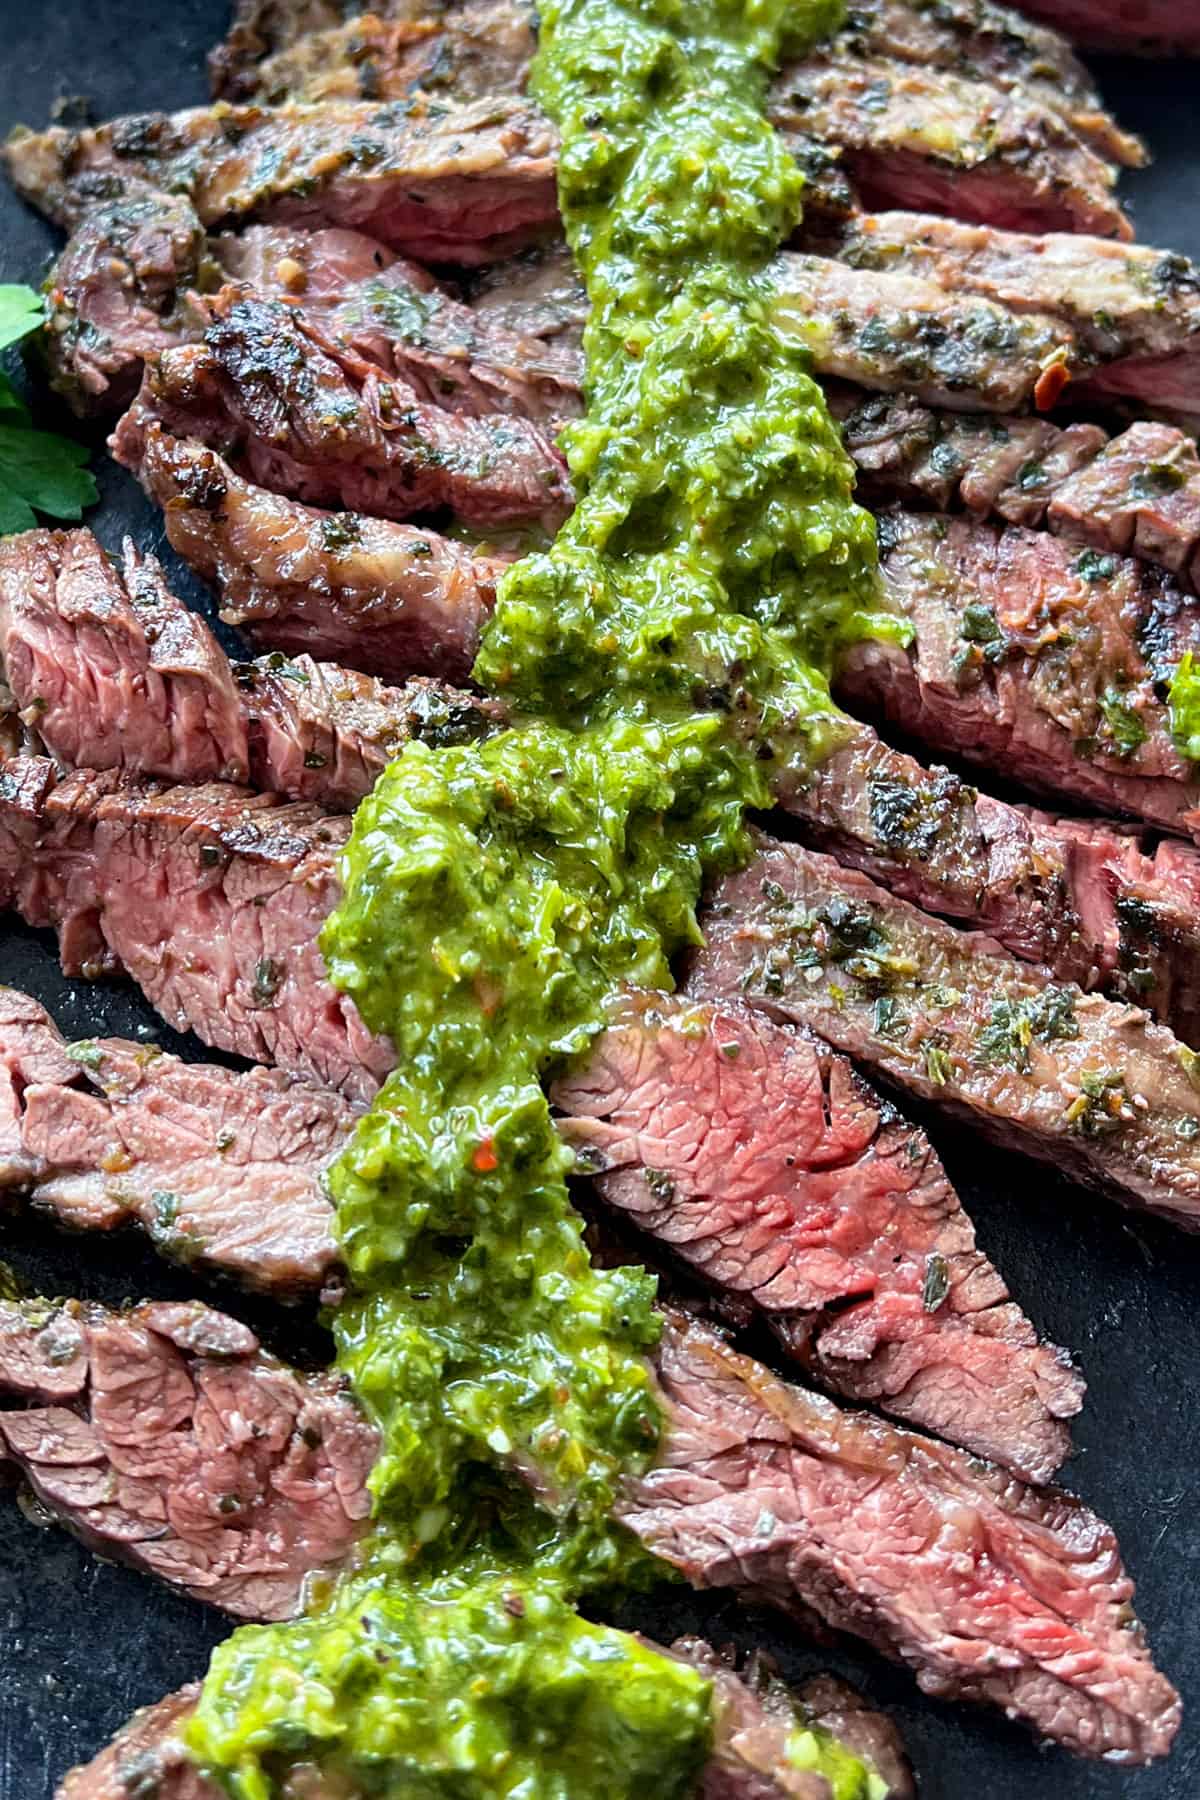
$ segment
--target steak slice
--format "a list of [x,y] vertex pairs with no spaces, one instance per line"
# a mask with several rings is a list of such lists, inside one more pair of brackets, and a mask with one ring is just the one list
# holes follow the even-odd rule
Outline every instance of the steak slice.
[[880,548],[887,600],[914,628],[909,649],[874,642],[857,645],[845,656],[834,683],[843,699],[878,713],[933,748],[991,766],[1041,793],[1064,795],[1186,835],[1200,831],[1200,778],[1173,741],[1166,690],[1185,653],[1200,649],[1200,611],[1163,575],[1146,564],[1078,549],[1049,534],[943,516],[893,512],[880,516]]
[[158,1576],[189,1595],[243,1618],[284,1619],[301,1611],[308,1583],[342,1566],[370,1516],[366,1480],[378,1443],[339,1376],[333,1373],[301,1374],[265,1353],[248,1327],[197,1302],[149,1303],[122,1314],[78,1302],[0,1301],[0,1453],[17,1466],[39,1500],[90,1547]]
[[969,1456],[782,1382],[702,1327],[670,1313],[656,1360],[669,1424],[657,1465],[626,1489],[617,1512],[639,1538],[699,1587],[725,1587],[799,1617],[851,1632],[909,1665],[925,1692],[993,1703],[1077,1753],[1135,1764],[1165,1753],[1179,1725],[1179,1702],[1169,1683],[1154,1670],[1130,1609],[1131,1587],[1111,1531],[1079,1502],[1055,1489],[1031,1489]]
[[229,786],[174,787],[127,784],[114,773],[77,772],[61,778],[48,760],[29,757],[0,764],[0,901],[34,925],[56,927],[64,972],[91,976],[123,969],[176,1029],[192,1029],[208,1044],[314,1079],[359,1100],[369,1098],[393,1062],[390,1044],[369,1034],[352,1002],[329,986],[317,940],[320,926],[341,895],[335,864],[351,823],[305,803],[282,803]]
[[123,580],[88,531],[54,532],[39,529],[0,542],[0,650],[16,702],[36,726],[47,749],[66,764],[189,783],[227,780],[348,812],[369,791],[379,773],[411,737],[461,742],[491,729],[503,716],[495,704],[423,679],[392,689],[361,673],[301,657],[292,663],[277,655],[233,666],[202,618],[170,593],[158,561],[126,544]]
[[187,296],[200,279],[207,239],[188,199],[131,184],[125,197],[89,211],[76,228],[45,283],[46,351],[53,385],[79,414],[118,410],[134,399],[145,361],[203,327],[202,313]]
[[900,272],[939,284],[947,295],[976,295],[1016,314],[1056,317],[1072,334],[1081,357],[1069,395],[1073,402],[1131,400],[1192,422],[1200,413],[1200,270],[1183,255],[1076,234],[1033,235],[932,217],[927,213],[899,211],[855,218],[822,245],[857,268]]
[[468,677],[503,564],[493,557],[472,556],[464,545],[426,529],[358,514],[321,512],[249,483],[208,447],[173,438],[136,406],[120,423],[114,443],[116,458],[137,473],[149,496],[162,507],[166,532],[173,549],[219,592],[222,617],[259,644],[297,657],[305,652],[379,676],[402,679],[412,671],[462,681]]
[[799,779],[789,775],[775,785],[778,802],[805,826],[805,837],[920,907],[987,933],[1016,956],[1042,966],[1052,976],[1144,1006],[1188,1044],[1200,1044],[1200,854],[1193,845],[1167,841],[1147,852],[1138,834],[1100,821],[1054,817],[996,800],[940,766],[929,767],[882,742],[869,726],[848,722],[846,738],[833,752]]
[[746,1318],[761,1318],[822,1385],[941,1435],[1034,1481],[1048,1480],[1071,1450],[1066,1420],[1081,1408],[1083,1387],[1064,1352],[1042,1345],[983,1252],[930,1144],[859,1080],[846,1062],[800,1031],[772,1023],[735,1002],[712,1007],[645,993],[627,996],[583,1065],[551,1090],[566,1139],[608,1203],[691,1268]]
[[[541,427],[499,412],[477,417],[421,402],[413,388],[324,333],[307,315],[281,301],[261,300],[229,287],[211,305],[213,315],[202,342],[168,349],[146,371],[138,410],[158,420],[171,436],[196,439],[243,463],[253,480],[303,502],[398,519],[446,507],[482,530],[527,523],[554,529],[571,507],[566,465]],[[111,447],[119,454],[125,437],[118,433]]]
[[509,253],[557,218],[554,132],[533,108],[517,96],[499,96],[455,108],[407,102],[384,108],[372,102],[279,107],[201,107],[174,114],[146,113],[78,131],[56,126],[41,134],[16,133],[2,149],[8,173],[22,196],[62,227],[73,228],[94,204],[126,197],[131,182],[188,197],[205,227],[264,219],[314,226],[330,224],[361,230],[420,260],[469,264]]
[[1200,19],[1191,7],[1175,4],[1170,0],[1022,0],[1023,10],[1087,48],[1157,56],[1179,54],[1200,55]]
[[[815,1727],[829,1733],[870,1764],[879,1777],[878,1800],[911,1800],[915,1793],[907,1757],[895,1726],[846,1684],[828,1676],[813,1677],[796,1691],[778,1679],[768,1659],[754,1654],[743,1668],[699,1639],[685,1637],[664,1652],[699,1669],[713,1683],[713,1742],[710,1760],[696,1792],[696,1800],[838,1800],[825,1777],[799,1767],[793,1752],[798,1734]],[[158,1800],[220,1800],[226,1790],[201,1774],[188,1756],[180,1735],[200,1693],[195,1684],[138,1713],[93,1761],[69,1772],[57,1793],[57,1800],[134,1800],[149,1789]],[[359,1800],[359,1791],[348,1787],[343,1774],[328,1783],[316,1764],[298,1763],[280,1780],[283,1800]]]
[[109,1039],[66,1045],[39,1004],[12,990],[0,990],[0,1187],[25,1190],[32,1203],[72,1230],[105,1231],[137,1222],[164,1256],[189,1264],[198,1262],[279,1297],[320,1288],[337,1266],[324,1173],[343,1147],[355,1122],[356,1110],[338,1094],[261,1067],[240,1074],[218,1066],[181,1062],[154,1047]]
[[1087,1184],[1190,1229],[1200,1228],[1200,1092],[1196,1055],[1142,1011],[1054,981],[1035,966],[1015,963],[988,939],[935,920],[822,854],[764,841],[753,864],[720,884],[706,918],[707,947],[695,962],[688,988],[701,995],[737,996],[779,1018],[802,1024],[906,1091],[968,1117],[988,1134],[1059,1166]]
[[910,207],[984,225],[1028,231],[1078,231],[1129,241],[1133,230],[1115,195],[1115,165],[1084,143],[1056,108],[1047,108],[1021,91],[1007,91],[945,69],[897,63],[888,57],[845,57],[834,50],[783,68],[772,87],[768,111],[786,138],[796,131],[840,148],[851,180],[867,207]]

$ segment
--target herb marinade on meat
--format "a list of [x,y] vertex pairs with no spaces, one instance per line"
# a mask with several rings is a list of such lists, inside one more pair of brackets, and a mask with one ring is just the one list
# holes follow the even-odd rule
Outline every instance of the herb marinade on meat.
[[[874,526],[851,501],[852,469],[800,347],[773,325],[764,270],[798,219],[802,176],[763,114],[766,81],[783,45],[834,25],[833,7],[577,3],[546,12],[533,87],[562,132],[558,185],[569,237],[587,278],[589,409],[565,440],[578,506],[552,547],[502,577],[474,673],[519,721],[473,746],[404,750],[360,808],[343,862],[345,893],[321,940],[332,980],[395,1045],[398,1065],[330,1176],[349,1287],[333,1321],[339,1360],[382,1440],[371,1478],[375,1518],[355,1570],[303,1621],[244,1630],[218,1651],[189,1736],[199,1758],[250,1800],[273,1791],[272,1768],[298,1745],[356,1778],[428,1780],[452,1766],[457,1791],[612,1797],[691,1788],[711,1743],[710,1688],[697,1674],[577,1615],[573,1600],[596,1584],[645,1579],[654,1568],[613,1521],[619,1485],[654,1466],[662,1414],[648,1359],[663,1326],[644,1270],[592,1268],[565,1183],[572,1161],[554,1126],[541,1079],[603,1028],[605,1000],[623,983],[670,987],[671,957],[692,942],[702,879],[745,857],[744,809],[768,799],[768,764],[826,748],[838,729],[824,671],[839,643],[904,628],[875,607]],[[882,1793],[882,1780],[827,1733],[804,1747],[842,1800]]]

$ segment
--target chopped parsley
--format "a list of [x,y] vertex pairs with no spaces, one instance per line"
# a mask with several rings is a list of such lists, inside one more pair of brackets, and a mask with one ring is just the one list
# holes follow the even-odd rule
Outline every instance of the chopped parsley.
[[[0,371],[0,536],[32,529],[37,523],[36,512],[58,520],[77,521],[98,496],[95,481],[86,466],[88,455],[86,447],[60,435],[33,429],[31,415],[7,375]],[[0,289],[0,352],[22,341],[42,326],[42,299],[31,288],[18,284],[1,284]]]

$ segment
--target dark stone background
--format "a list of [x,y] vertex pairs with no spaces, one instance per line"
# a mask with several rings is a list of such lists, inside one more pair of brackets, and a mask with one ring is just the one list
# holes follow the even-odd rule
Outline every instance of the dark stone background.
[[[1079,1354],[1091,1384],[1067,1481],[1116,1527],[1139,1586],[1138,1605],[1160,1662],[1182,1689],[1191,1709],[1171,1760],[1150,1772],[1098,1768],[1037,1747],[998,1718],[923,1700],[907,1675],[866,1654],[831,1659],[896,1712],[920,1771],[924,1800],[1116,1800],[1192,1800],[1200,1791],[1200,1632],[1194,1616],[1200,1561],[1195,1403],[1200,1389],[1200,1245],[1080,1193],[1041,1169],[939,1125],[933,1133],[988,1248],[1041,1330]],[[0,1493],[0,1800],[42,1800],[70,1764],[93,1753],[134,1709],[203,1671],[208,1651],[227,1629],[220,1618],[127,1570],[98,1562],[61,1532],[33,1524],[10,1495]],[[202,53],[225,26],[226,0],[0,0],[0,130],[20,121],[41,124],[60,95],[86,95],[99,115],[194,103],[203,97]],[[1200,257],[1200,149],[1195,140],[1195,67],[1108,62],[1100,68],[1106,91],[1123,123],[1146,134],[1158,165],[1127,180],[1142,238]],[[1,1252],[32,1285],[111,1301],[188,1292],[192,1279],[167,1271],[134,1239],[77,1242],[13,1218],[0,1229]],[[0,924],[0,978],[49,1002],[65,1031],[150,1035],[178,1047],[136,995],[121,987],[87,989],[62,981],[47,937]],[[830,1660],[773,1623],[667,1588],[624,1618],[664,1638],[689,1627],[770,1646],[793,1672]],[[158,522],[128,476],[97,456],[103,500],[90,522],[110,548],[129,530],[142,545],[162,542]],[[37,281],[52,245],[51,234],[0,185],[0,279]],[[220,1299],[267,1331],[278,1348],[317,1347],[312,1326],[277,1320],[233,1293]]]

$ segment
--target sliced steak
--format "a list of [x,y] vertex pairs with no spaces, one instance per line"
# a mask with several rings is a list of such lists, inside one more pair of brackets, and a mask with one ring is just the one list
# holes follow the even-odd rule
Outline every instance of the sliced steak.
[[210,1065],[183,1063],[151,1046],[108,1039],[65,1045],[41,1006],[12,990],[0,990],[0,1186],[26,1192],[32,1203],[72,1230],[107,1231],[134,1222],[147,1231],[159,1252],[177,1261],[202,1264],[280,1297],[320,1288],[337,1265],[324,1172],[347,1141],[357,1110],[337,1094],[263,1067],[240,1073]]
[[206,250],[206,236],[187,198],[131,185],[127,196],[87,213],[51,270],[45,286],[47,330],[45,344],[53,384],[78,414],[118,410],[136,395],[144,361],[203,327],[202,314],[187,297],[200,278]]
[[91,976],[123,968],[176,1029],[192,1029],[211,1045],[315,1079],[356,1099],[369,1098],[393,1062],[390,1044],[369,1034],[353,1004],[329,986],[317,941],[319,928],[340,895],[335,863],[351,824],[305,803],[285,804],[229,786],[172,787],[126,784],[116,775],[82,771],[60,778],[52,763],[27,757],[0,766],[0,901],[35,925],[56,927],[65,972]]
[[370,1517],[366,1480],[378,1443],[338,1375],[302,1375],[266,1354],[249,1328],[197,1302],[146,1304],[122,1314],[77,1302],[0,1301],[0,1453],[17,1466],[39,1500],[90,1546],[156,1575],[193,1597],[245,1618],[282,1619],[301,1611],[306,1584],[343,1564]]
[[[551,530],[565,517],[571,503],[565,463],[541,427],[499,412],[477,417],[421,402],[411,386],[323,332],[306,314],[280,301],[256,299],[229,288],[211,304],[212,318],[202,342],[169,349],[147,369],[137,408],[173,436],[200,441],[242,463],[253,480],[302,502],[397,519],[449,507],[466,522],[484,529],[537,523]],[[124,433],[113,440],[114,451],[121,455]]]
[[557,218],[554,132],[525,100],[500,95],[457,108],[408,102],[382,107],[372,102],[280,107],[202,107],[175,114],[148,113],[77,131],[55,126],[42,134],[16,133],[3,149],[3,160],[20,194],[59,224],[72,229],[93,205],[126,197],[131,181],[189,198],[205,228],[265,219],[315,226],[330,224],[361,230],[421,260],[468,264],[507,254]]
[[907,1091],[969,1117],[990,1135],[1058,1165],[1079,1180],[1190,1229],[1200,1228],[1200,1077],[1196,1055],[1140,1009],[1083,993],[1003,954],[988,938],[937,921],[829,858],[794,846],[764,843],[753,864],[721,884],[706,917],[707,947],[694,964],[689,987],[698,994],[737,996],[777,1017],[802,1024]]
[[911,624],[915,636],[909,649],[872,642],[853,647],[837,674],[836,689],[849,702],[878,713],[933,748],[993,767],[1039,792],[1073,798],[1186,835],[1200,832],[1200,776],[1173,742],[1167,695],[1170,680],[1185,653],[1200,649],[1200,611],[1167,577],[1143,563],[1080,550],[1048,534],[958,518],[895,512],[880,517],[881,562],[888,601]]
[[1168,840],[1149,853],[1137,834],[1100,821],[1056,818],[996,800],[940,766],[929,767],[882,742],[870,727],[853,722],[839,748],[799,779],[787,775],[776,786],[777,800],[805,825],[805,836],[916,905],[988,934],[1021,959],[1043,966],[1052,976],[1144,1006],[1188,1044],[1200,1045],[1200,850]]
[[1062,1351],[1038,1344],[1036,1334],[975,1242],[974,1232],[929,1142],[867,1088],[844,1061],[801,1032],[771,1022],[736,1004],[708,1006],[644,994],[628,996],[582,1067],[552,1090],[566,1138],[605,1199],[745,1314],[759,1317],[826,1388],[881,1408],[1041,1482],[1050,1478],[1071,1449],[1066,1425],[1082,1404],[1082,1385]]
[[[158,1800],[221,1800],[223,1790],[203,1775],[191,1759],[181,1734],[200,1695],[199,1683],[189,1685],[161,1701],[138,1710],[114,1738],[94,1759],[69,1771],[55,1793],[55,1800],[137,1800],[146,1788]],[[315,1793],[310,1800],[322,1800]]]
[[170,593],[158,562],[126,545],[123,579],[86,529],[70,532],[31,531],[0,543],[0,653],[17,702],[50,751],[66,764],[188,783],[226,780],[348,812],[410,737],[459,742],[481,735],[503,718],[497,705],[424,679],[396,689],[343,667],[276,655],[232,665],[202,618]]
[[796,130],[841,149],[850,178],[867,207],[909,207],[1002,228],[1033,231],[1082,231],[1129,241],[1133,229],[1115,197],[1115,168],[1107,158],[1085,145],[1057,108],[1045,107],[1023,93],[1004,90],[945,69],[896,63],[889,58],[840,56],[835,48],[784,68],[771,87],[770,118],[786,137]]
[[1200,416],[1200,270],[1182,255],[1075,234],[1030,235],[931,217],[928,213],[900,211],[854,217],[838,235],[820,243],[856,268],[904,273],[940,285],[946,295],[972,294],[1019,315],[1054,316],[1070,331],[1078,347],[1078,367],[1064,367],[1057,379],[1059,393],[1074,376],[1069,398],[1077,402],[1127,400],[1191,421]]
[[423,402],[480,417],[499,413],[535,421],[551,431],[582,411],[583,360],[578,346],[542,340],[513,303],[517,329],[509,328],[455,299],[424,270],[360,233],[338,230],[310,232],[282,227],[259,226],[214,240],[214,252],[230,279],[265,297],[293,301],[328,334],[413,387]]
[[961,1453],[786,1384],[732,1350],[709,1330],[670,1314],[656,1361],[669,1424],[657,1467],[627,1487],[618,1514],[643,1542],[700,1587],[723,1587],[859,1636],[908,1664],[927,1693],[990,1702],[1075,1751],[1117,1763],[1137,1763],[1165,1753],[1179,1725],[1179,1702],[1169,1683],[1153,1669],[1130,1607],[1132,1590],[1111,1531],[1077,1501],[1054,1489],[1031,1489]]
[[308,653],[386,678],[402,679],[412,671],[462,682],[468,677],[503,565],[495,558],[471,555],[466,546],[427,529],[351,513],[320,512],[250,483],[207,446],[174,439],[136,407],[119,425],[114,446],[117,459],[136,472],[150,497],[162,507],[166,532],[173,549],[218,591],[223,617],[258,644],[293,655]]
[[1200,18],[1190,6],[1177,4],[1174,0],[1022,0],[1022,9],[1086,48],[1159,56],[1174,54],[1200,55]]

